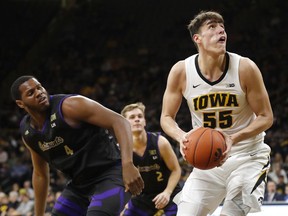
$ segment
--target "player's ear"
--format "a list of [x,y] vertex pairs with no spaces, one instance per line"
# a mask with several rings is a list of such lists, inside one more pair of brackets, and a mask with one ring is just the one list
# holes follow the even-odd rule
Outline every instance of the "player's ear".
[[197,44],[199,43],[200,39],[200,35],[198,34],[194,34],[192,37],[193,42]]
[[24,105],[22,100],[17,100],[15,101],[17,105],[21,108],[24,108]]

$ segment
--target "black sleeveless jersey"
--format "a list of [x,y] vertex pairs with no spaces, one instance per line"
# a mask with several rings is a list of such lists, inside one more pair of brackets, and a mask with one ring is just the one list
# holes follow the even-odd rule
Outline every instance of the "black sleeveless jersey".
[[[159,150],[158,145],[159,134],[157,133],[147,132],[147,146],[144,153],[142,157],[135,153],[133,153],[133,159],[135,166],[139,169],[141,176],[145,183],[145,186],[143,190],[143,194],[157,194],[161,192],[166,188],[169,178],[171,172],[166,165],[164,161],[161,157]],[[175,189],[180,187],[178,185]]]
[[63,100],[72,95],[52,95],[50,98],[50,106],[45,124],[41,131],[36,130],[30,126],[30,118],[27,114],[22,120],[20,126],[21,134],[28,145],[43,158],[53,167],[63,172],[67,177],[81,183],[84,174],[86,180],[89,178],[93,178],[110,167],[115,164],[119,164],[120,160],[120,152],[115,139],[107,130],[90,124],[84,123],[79,128],[73,128],[67,124],[64,120],[62,112],[62,106]]

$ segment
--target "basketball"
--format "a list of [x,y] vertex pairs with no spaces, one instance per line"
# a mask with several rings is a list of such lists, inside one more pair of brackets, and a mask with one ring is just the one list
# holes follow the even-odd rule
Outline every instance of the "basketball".
[[221,161],[223,152],[226,150],[226,145],[224,136],[218,131],[214,129],[203,127],[199,127],[188,136],[188,144],[185,146],[187,147],[184,151],[186,158],[187,162],[194,167],[205,170],[213,168],[219,165],[220,161]]

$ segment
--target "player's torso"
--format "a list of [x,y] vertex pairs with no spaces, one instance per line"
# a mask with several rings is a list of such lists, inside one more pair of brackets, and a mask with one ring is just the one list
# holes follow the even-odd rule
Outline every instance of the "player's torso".
[[[228,134],[232,134],[248,126],[255,118],[255,116],[246,99],[246,95],[241,88],[239,77],[239,70],[240,56],[232,53],[226,53],[226,64],[225,69],[221,77],[217,81],[211,82],[202,75],[198,66],[197,55],[193,55],[185,60],[186,74],[186,87],[184,95],[187,101],[191,114],[193,127],[200,126],[215,128],[221,129]],[[263,135],[262,135],[255,140],[259,141]]]
[[23,137],[29,146],[46,160],[51,165],[67,174],[71,178],[81,173],[85,167],[91,166],[92,167],[96,167],[101,163],[104,165],[110,161],[120,158],[115,142],[112,136],[109,136],[108,131],[85,123],[78,128],[71,128],[63,119],[61,108],[63,100],[68,96],[62,95],[52,95],[50,101],[51,106],[50,114],[46,120],[44,127],[40,132],[30,126],[30,120],[28,116],[24,118],[21,124],[21,132]]
[[170,172],[170,171],[162,159],[158,147],[158,134],[154,133],[147,132],[147,146],[142,157],[137,154],[133,153],[133,161],[135,165],[139,170],[144,182],[149,185],[143,189],[143,193],[149,194],[162,192],[166,188]]

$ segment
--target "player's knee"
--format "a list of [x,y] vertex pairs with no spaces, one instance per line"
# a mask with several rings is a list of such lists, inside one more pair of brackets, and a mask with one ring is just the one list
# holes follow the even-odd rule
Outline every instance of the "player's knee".
[[225,201],[221,212],[221,216],[236,216],[234,215],[241,216],[246,216],[249,212],[251,208],[250,206],[244,204],[243,201],[241,191],[238,195],[231,200],[227,200]]

